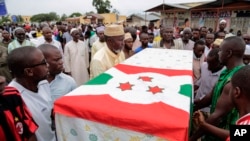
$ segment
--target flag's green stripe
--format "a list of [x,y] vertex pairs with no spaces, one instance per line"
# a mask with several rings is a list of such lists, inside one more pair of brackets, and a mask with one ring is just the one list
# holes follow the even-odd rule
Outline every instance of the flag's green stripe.
[[103,73],[93,79],[87,82],[85,85],[100,85],[105,84],[112,78],[114,77],[112,76],[111,75],[106,73]]
[[192,85],[190,84],[185,84],[180,86],[180,90],[179,93],[186,96],[190,98],[192,98]]
[[179,93],[183,95],[188,96],[190,99],[190,113],[189,128],[189,135],[191,133],[192,129],[192,124],[193,126],[192,121],[193,109],[193,105],[192,100],[193,96],[192,93],[193,89],[191,84],[187,84],[179,86],[181,87]]

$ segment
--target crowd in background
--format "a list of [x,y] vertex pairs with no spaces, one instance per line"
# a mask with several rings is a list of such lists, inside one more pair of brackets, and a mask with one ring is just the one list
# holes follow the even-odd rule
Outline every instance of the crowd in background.
[[[247,93],[245,85],[239,93],[231,91],[243,84],[238,81],[249,67],[246,67],[235,76],[233,75],[244,66],[249,64],[250,60],[250,35],[239,31],[235,34],[231,28],[229,32],[225,30],[227,22],[222,19],[219,24],[219,29],[214,32],[208,27],[192,28],[186,27],[175,34],[174,27],[163,25],[157,27],[151,22],[147,25],[139,27],[129,27],[122,25],[113,24],[104,26],[103,24],[91,25],[66,24],[58,23],[51,25],[44,23],[38,25],[26,24],[20,26],[16,24],[4,25],[0,27],[0,66],[1,84],[4,86],[5,82],[10,85],[2,88],[2,95],[7,96],[11,94],[16,95],[15,99],[20,102],[11,105],[14,100],[4,104],[9,105],[3,111],[7,110],[11,114],[1,113],[2,121],[10,121],[6,124],[1,123],[0,136],[7,140],[18,140],[25,139],[47,141],[51,141],[56,140],[53,113],[53,102],[60,97],[70,92],[79,86],[96,77],[115,65],[140,52],[146,48],[169,49],[188,50],[193,52],[193,71],[194,93],[194,103],[195,117],[193,121],[192,132],[189,140],[196,140],[200,138],[203,140],[211,140],[226,139],[229,134],[227,130],[220,131],[216,129],[229,129],[229,125],[234,123],[240,117],[247,114],[241,111],[243,106],[240,105],[250,98],[245,99],[239,96],[243,93],[243,96],[250,97]],[[22,132],[13,132],[19,122],[22,122]],[[8,107],[14,107],[19,105],[21,112]],[[14,117],[17,117],[17,122],[10,119]],[[249,80],[245,80],[246,84],[250,84]],[[246,78],[250,76],[248,71]],[[25,104],[24,105],[20,97],[21,96]],[[231,85],[231,77],[233,81]]]

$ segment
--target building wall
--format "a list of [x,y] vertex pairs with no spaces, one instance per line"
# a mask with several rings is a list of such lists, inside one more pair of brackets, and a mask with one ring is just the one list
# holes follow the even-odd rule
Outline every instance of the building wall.
[[118,20],[118,18],[116,14],[112,13],[108,13],[104,14],[99,14],[104,17],[103,23],[106,24],[116,23]]
[[87,19],[84,19],[84,16],[80,16],[79,19],[80,17],[79,21],[81,24],[85,24]]
[[25,23],[30,23],[30,20],[31,16],[22,16],[23,19]]
[[118,19],[118,23],[120,21],[122,21],[126,23],[126,21],[127,17],[124,15],[119,15]]
[[[250,14],[249,15],[245,15],[239,14],[240,13],[239,11],[241,10],[224,10],[226,11],[222,11],[218,14],[219,18],[217,18],[217,14],[207,15],[203,13],[202,16],[196,16],[198,17],[191,16],[192,22],[192,26],[190,27],[198,27],[205,26],[209,28],[213,28],[215,32],[216,31],[219,29],[219,20],[222,19],[226,20],[227,22],[227,26],[225,30],[228,31],[232,28],[233,29],[235,34],[239,29],[243,34],[246,33],[250,34]],[[242,10],[246,12],[248,11],[246,10]],[[202,12],[203,11],[200,11],[201,14]],[[199,12],[195,12],[198,13],[200,13]],[[248,12],[250,13],[250,11]]]
[[[162,22],[164,25],[169,26],[178,27],[182,28],[189,27],[190,25],[190,21],[193,21],[190,19],[190,15],[188,11],[186,12],[169,12],[164,15],[161,16],[161,19],[163,19]],[[189,19],[189,23],[185,23],[185,19]]]

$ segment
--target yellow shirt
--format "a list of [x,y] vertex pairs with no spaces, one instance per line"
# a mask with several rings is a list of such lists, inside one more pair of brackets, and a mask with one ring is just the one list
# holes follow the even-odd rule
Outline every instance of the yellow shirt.
[[94,42],[91,48],[91,58],[93,58],[94,54],[103,47],[108,45],[106,45],[106,42],[101,42],[98,40]]
[[90,66],[90,79],[94,78],[95,77],[109,69],[125,60],[125,56],[122,50],[119,54],[117,54],[113,53],[106,45],[105,47],[101,48],[94,56],[92,59]]
[[44,36],[42,34],[42,31],[38,32],[37,30],[36,35],[38,37]]

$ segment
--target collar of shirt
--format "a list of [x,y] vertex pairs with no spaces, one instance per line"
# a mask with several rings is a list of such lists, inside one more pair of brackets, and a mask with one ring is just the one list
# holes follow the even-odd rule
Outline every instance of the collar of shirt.
[[249,125],[250,121],[250,113],[247,114],[243,116],[239,119],[236,121],[236,125]]
[[15,43],[13,43],[17,46],[23,46],[27,45],[27,40],[25,39],[22,43],[21,45],[20,42],[19,43],[17,39],[14,40]]
[[51,42],[47,42],[45,39],[44,44],[52,44],[53,45],[55,43],[53,39],[52,40]]
[[219,71],[212,73],[210,70],[211,74],[209,75],[214,76],[219,76],[221,72],[221,71],[225,69],[225,67],[221,68],[223,69],[217,70]]
[[210,48],[206,45],[205,46],[205,50],[207,51],[212,49]]
[[118,58],[120,55],[122,51],[120,53],[116,54],[111,51],[108,47],[109,46],[105,46],[105,49],[108,54],[112,57],[114,58]]
[[193,59],[194,59],[199,61],[200,59],[201,58],[197,58],[195,54],[193,52]]
[[58,74],[57,74],[53,80],[49,83],[50,85],[54,82],[56,81],[60,81],[60,80],[62,77],[62,72]]
[[[15,86],[19,91],[21,93],[24,91],[29,91],[33,93],[36,93],[34,92],[33,92],[27,89],[17,82],[16,79],[13,79],[11,83],[14,83]],[[47,80],[43,80],[38,83],[38,87],[45,84],[48,84],[48,81]]]

